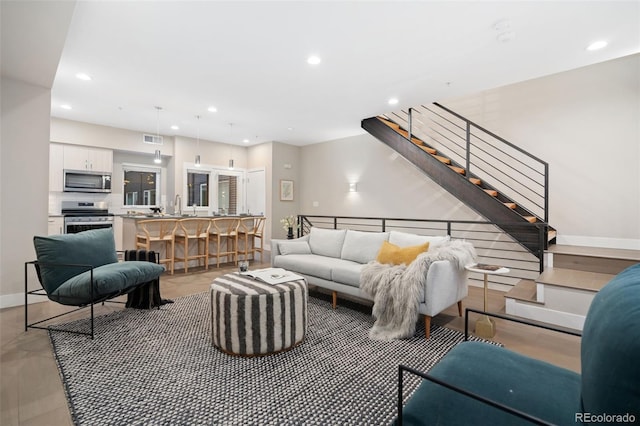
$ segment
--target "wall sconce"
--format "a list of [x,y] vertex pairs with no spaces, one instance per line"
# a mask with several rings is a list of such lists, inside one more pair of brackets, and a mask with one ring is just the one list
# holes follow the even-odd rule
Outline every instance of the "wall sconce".
[[155,150],[154,159],[154,163],[159,164],[162,162],[161,155],[161,151],[159,150]]
[[357,192],[357,182],[352,182],[350,183],[349,184],[349,192]]

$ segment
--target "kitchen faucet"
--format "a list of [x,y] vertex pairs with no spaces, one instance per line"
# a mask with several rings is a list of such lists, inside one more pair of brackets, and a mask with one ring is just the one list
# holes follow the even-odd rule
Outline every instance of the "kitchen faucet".
[[174,204],[174,213],[179,214],[177,215],[182,215],[182,205],[181,196],[178,194],[176,194]]

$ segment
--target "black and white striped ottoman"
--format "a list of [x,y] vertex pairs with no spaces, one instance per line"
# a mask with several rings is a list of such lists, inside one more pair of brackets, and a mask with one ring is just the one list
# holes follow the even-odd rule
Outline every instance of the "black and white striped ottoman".
[[214,346],[229,354],[246,356],[271,354],[292,348],[304,339],[307,326],[307,303],[308,293],[306,280],[302,279],[274,285],[263,283],[252,278],[233,273],[215,279],[211,286],[212,330],[212,342]]

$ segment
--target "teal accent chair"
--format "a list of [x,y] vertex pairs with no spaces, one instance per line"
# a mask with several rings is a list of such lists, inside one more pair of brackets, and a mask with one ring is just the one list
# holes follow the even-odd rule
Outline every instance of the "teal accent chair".
[[[398,425],[482,425],[551,424],[563,425],[617,423],[637,424],[640,420],[640,263],[617,274],[594,298],[586,316],[581,342],[581,374],[518,354],[502,347],[480,342],[463,342],[453,349],[426,374],[401,365],[399,370]],[[401,391],[404,370],[420,375],[425,378],[403,408]],[[558,331],[567,331],[552,327],[544,327]],[[537,326],[526,321],[517,320],[522,323]],[[494,315],[505,319],[509,317]]]
[[[36,328],[87,334],[94,338],[94,305],[128,293],[148,282],[159,278],[164,271],[164,267],[155,263],[140,261],[119,262],[115,246],[114,236],[112,228],[104,228],[77,233],[51,236],[34,236],[34,243],[37,260],[25,263],[25,332],[30,328]],[[54,328],[37,325],[75,311],[68,312],[29,324],[28,313],[28,295],[46,296],[51,300],[60,304],[81,308],[90,307],[90,333]],[[28,269],[30,265],[34,266],[42,289],[29,290]]]

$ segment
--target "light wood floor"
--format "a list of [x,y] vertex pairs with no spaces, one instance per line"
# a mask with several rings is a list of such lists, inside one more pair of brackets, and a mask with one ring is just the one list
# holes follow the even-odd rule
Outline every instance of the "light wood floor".
[[[53,355],[47,332],[43,330],[31,330],[24,332],[24,309],[19,307],[0,310],[0,412],[0,425],[68,425],[72,424],[62,384]],[[579,353],[579,338],[531,328],[498,320],[495,340],[514,350],[576,371],[580,370]],[[200,271],[186,275],[178,270],[174,276],[166,275],[161,278],[161,293],[163,298],[171,298],[208,291],[212,281],[216,276],[235,270],[235,265],[218,269],[214,268],[207,271]],[[463,330],[465,321],[457,316],[457,308],[453,306],[432,320],[436,324]],[[51,302],[30,305],[30,318],[38,318],[62,312],[61,306]],[[471,287],[469,296],[464,301],[464,307],[482,308],[483,294],[481,288]],[[503,292],[489,291],[489,311],[504,312]],[[98,308],[98,314],[121,309],[121,305],[108,304]],[[252,265],[252,267],[265,267],[269,265]],[[81,311],[83,317],[87,312]]]

